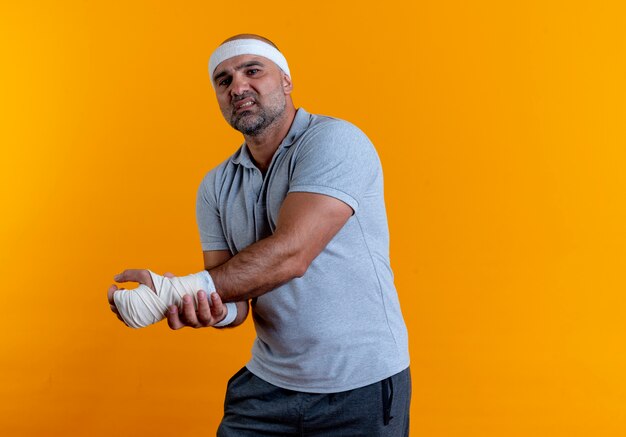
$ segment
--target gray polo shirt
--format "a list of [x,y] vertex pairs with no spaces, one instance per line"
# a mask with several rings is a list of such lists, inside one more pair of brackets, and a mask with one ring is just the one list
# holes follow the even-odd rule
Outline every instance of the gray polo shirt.
[[402,316],[389,262],[389,239],[383,192],[383,178],[379,158],[369,139],[352,124],[338,119],[310,114],[300,108],[287,135],[277,150],[265,176],[255,166],[245,144],[232,156],[205,176],[198,191],[197,216],[203,251],[228,250],[233,254],[274,232],[282,203],[289,192],[319,193],[337,198],[350,206],[355,213],[309,267],[305,274],[253,300],[252,313],[257,335],[252,350],[252,358],[246,365],[251,372],[266,381],[277,386],[298,391],[324,393],[345,391],[371,384],[404,370],[409,364],[407,333]]

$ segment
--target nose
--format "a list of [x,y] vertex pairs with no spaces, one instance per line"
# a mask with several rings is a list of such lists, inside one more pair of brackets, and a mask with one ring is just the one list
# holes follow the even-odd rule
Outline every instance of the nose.
[[248,80],[246,76],[241,74],[235,74],[232,79],[230,88],[231,96],[233,97],[238,96],[243,94],[250,89]]

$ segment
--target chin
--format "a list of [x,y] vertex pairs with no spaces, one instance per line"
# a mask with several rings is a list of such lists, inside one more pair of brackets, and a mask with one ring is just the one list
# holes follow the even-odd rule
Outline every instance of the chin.
[[260,129],[263,125],[265,120],[261,117],[245,117],[248,119],[244,120],[242,116],[238,118],[232,125],[235,129],[241,132],[246,134],[257,133],[256,131]]

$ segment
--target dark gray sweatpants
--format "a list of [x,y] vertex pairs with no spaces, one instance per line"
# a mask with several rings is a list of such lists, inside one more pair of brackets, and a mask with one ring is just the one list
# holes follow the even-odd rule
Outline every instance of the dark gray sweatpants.
[[322,436],[405,437],[409,436],[409,411],[411,395],[411,379],[409,368],[382,381],[360,388],[343,392],[328,394],[305,393],[280,388],[266,382],[252,374],[244,367],[229,380],[225,399],[224,416],[217,432],[217,437],[288,436]]

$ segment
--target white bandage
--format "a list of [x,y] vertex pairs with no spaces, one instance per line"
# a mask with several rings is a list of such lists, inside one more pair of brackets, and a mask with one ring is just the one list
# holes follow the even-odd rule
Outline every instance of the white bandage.
[[291,76],[289,68],[286,59],[281,52],[269,44],[257,39],[237,39],[225,43],[219,46],[212,54],[209,61],[209,72],[213,86],[213,75],[218,65],[224,61],[233,57],[246,54],[262,56],[272,61],[285,73],[289,76]]
[[[193,297],[195,307],[197,308],[197,291],[202,290],[207,291],[207,298],[216,289],[208,272],[204,271],[186,276],[169,278],[161,276],[149,271],[155,287],[156,292],[141,283],[138,288],[130,290],[117,290],[113,296],[115,304],[120,315],[129,327],[141,328],[155,323],[165,318],[167,310],[170,305],[177,305],[180,309],[182,302],[182,298],[187,293]],[[230,324],[236,318],[237,310],[235,303],[227,303],[226,307],[228,312],[225,318],[215,326],[221,327]]]

